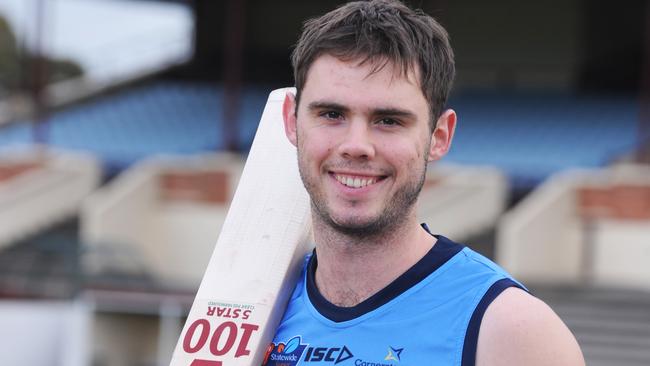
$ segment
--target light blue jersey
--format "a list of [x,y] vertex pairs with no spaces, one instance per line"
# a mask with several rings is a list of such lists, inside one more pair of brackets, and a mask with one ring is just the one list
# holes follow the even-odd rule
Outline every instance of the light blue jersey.
[[264,364],[270,366],[319,365],[392,366],[457,365],[474,365],[480,323],[487,306],[505,289],[512,286],[523,287],[512,279],[503,269],[481,255],[442,236],[437,236],[438,242],[418,263],[381,291],[354,307],[344,308],[333,305],[320,295],[313,280],[318,260],[315,254],[308,256],[305,267],[272,344],[268,348]]

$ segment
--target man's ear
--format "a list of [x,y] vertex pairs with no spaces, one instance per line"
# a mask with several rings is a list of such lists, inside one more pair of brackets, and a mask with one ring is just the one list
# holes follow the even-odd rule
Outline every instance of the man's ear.
[[438,119],[434,130],[432,133],[428,159],[429,162],[441,159],[450,149],[455,130],[457,117],[455,111],[448,109],[442,113],[442,114]]
[[285,133],[289,141],[295,146],[297,146],[297,109],[295,95],[287,91],[283,104],[283,116]]

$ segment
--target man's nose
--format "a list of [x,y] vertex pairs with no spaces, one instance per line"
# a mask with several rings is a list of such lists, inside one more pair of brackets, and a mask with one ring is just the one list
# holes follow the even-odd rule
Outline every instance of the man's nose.
[[371,130],[369,125],[366,121],[355,120],[350,123],[338,147],[340,153],[343,157],[351,159],[369,159],[374,157],[375,151]]

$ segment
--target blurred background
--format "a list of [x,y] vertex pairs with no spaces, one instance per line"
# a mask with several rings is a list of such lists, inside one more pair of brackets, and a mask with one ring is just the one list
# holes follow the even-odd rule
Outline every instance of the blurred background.
[[[167,365],[222,224],[269,91],[293,84],[289,56],[304,19],[324,13],[343,1],[235,0],[0,0],[0,365]],[[449,31],[456,54],[458,75],[449,105],[457,111],[460,120],[452,150],[442,163],[430,167],[419,214],[433,230],[465,243],[501,264],[553,307],[575,334],[590,365],[650,365],[650,42],[650,1],[565,0],[560,2],[412,0],[408,2],[436,17]]]

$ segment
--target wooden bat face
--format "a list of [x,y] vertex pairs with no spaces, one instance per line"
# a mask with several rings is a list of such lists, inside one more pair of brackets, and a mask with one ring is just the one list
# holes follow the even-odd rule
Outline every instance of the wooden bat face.
[[295,148],[285,137],[282,120],[282,104],[285,94],[292,89],[278,89],[270,94],[245,166],[221,232],[171,361],[171,366],[260,365],[277,327],[299,274],[304,256],[310,249],[311,227],[309,198],[299,177]]

